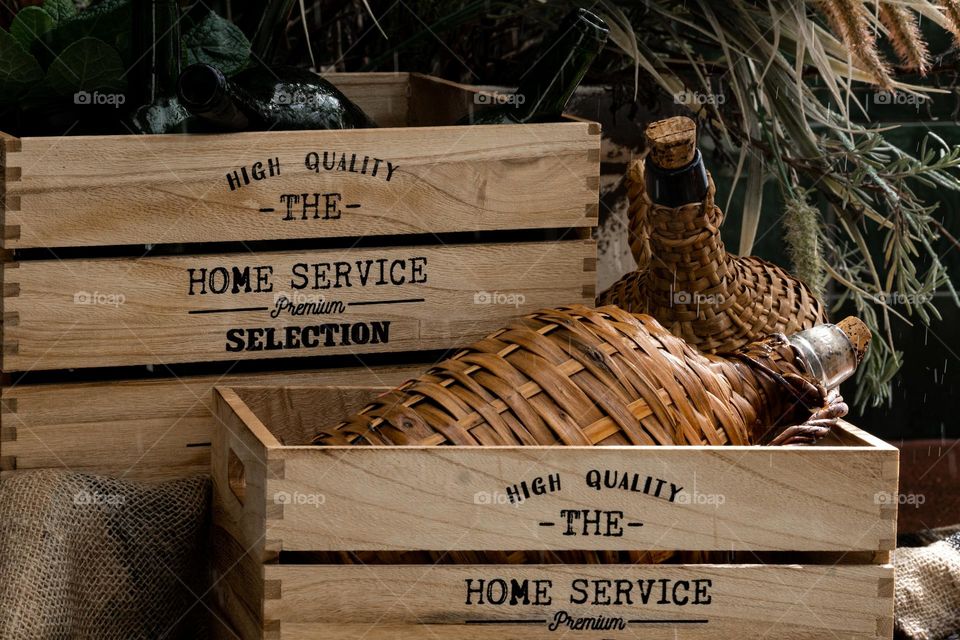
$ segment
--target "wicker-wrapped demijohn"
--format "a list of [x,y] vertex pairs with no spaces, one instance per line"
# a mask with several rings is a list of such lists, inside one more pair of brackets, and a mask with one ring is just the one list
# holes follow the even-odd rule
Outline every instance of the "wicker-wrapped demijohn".
[[669,332],[650,316],[630,314],[616,307],[593,309],[577,305],[543,310],[520,319],[430,368],[426,373],[388,393],[346,421],[317,433],[314,445],[734,445],[804,443],[820,438],[846,409],[839,397],[828,392],[854,371],[866,349],[870,334],[859,319],[849,318],[838,325],[823,325],[788,337],[776,333],[724,357],[704,354]]
[[[522,318],[466,348],[380,398],[344,422],[320,431],[312,442],[317,445],[698,445],[797,444],[810,442],[826,434],[847,408],[832,390],[856,369],[871,336],[861,321],[852,317],[837,325],[823,325],[790,337],[777,333],[740,350],[729,358],[705,355],[667,331],[650,316],[630,314],[613,306],[599,309],[573,306],[542,310]],[[608,562],[656,563],[671,559],[671,551],[529,551],[328,553],[323,560],[333,562],[525,563],[529,562],[603,563]],[[685,562],[703,561],[706,557],[696,552],[683,555]]]
[[826,321],[823,305],[807,285],[778,266],[755,257],[740,257],[727,253],[719,231],[724,215],[714,201],[715,189],[696,144],[696,124],[688,118],[676,117],[650,124],[646,132],[650,149],[647,159],[635,162],[627,173],[631,248],[638,265],[637,270],[628,274],[598,296],[598,305],[614,304],[630,312],[650,314],[672,332],[703,351],[710,353],[729,353],[767,334],[778,332],[790,334]]

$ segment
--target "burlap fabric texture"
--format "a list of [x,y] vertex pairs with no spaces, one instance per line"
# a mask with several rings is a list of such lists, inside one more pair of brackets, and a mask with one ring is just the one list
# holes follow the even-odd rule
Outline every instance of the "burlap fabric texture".
[[924,547],[913,547],[897,548],[895,556],[896,588],[895,593],[895,610],[897,629],[912,640],[940,640],[955,632],[960,632],[960,534],[955,534],[949,538]]
[[0,484],[0,639],[13,640],[192,638],[203,637],[205,610],[193,596],[203,594],[209,479],[201,477],[151,484],[144,484],[97,476],[56,470],[20,473]]

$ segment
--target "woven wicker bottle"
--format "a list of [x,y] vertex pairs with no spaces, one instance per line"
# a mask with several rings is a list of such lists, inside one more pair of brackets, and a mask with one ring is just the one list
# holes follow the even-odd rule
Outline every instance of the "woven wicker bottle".
[[[543,310],[520,319],[437,364],[421,376],[384,395],[345,422],[317,433],[314,445],[629,445],[803,443],[820,438],[847,409],[840,399],[827,391],[853,372],[864,353],[870,335],[861,321],[851,317],[836,326],[824,325],[793,336],[773,335],[746,347],[729,358],[705,355],[668,332],[650,316],[630,314],[612,306],[600,309],[574,306]],[[659,562],[671,556],[669,552],[635,551],[622,555],[587,552],[526,552],[387,554],[379,552],[358,556],[333,554],[334,561],[399,562],[426,557],[435,562],[606,561]]]
[[756,257],[738,257],[726,252],[720,233],[723,214],[714,202],[715,190],[712,180],[699,164],[701,180],[707,181],[703,200],[678,204],[670,201],[670,193],[650,194],[648,175],[653,171],[681,174],[695,163],[702,163],[696,145],[696,127],[692,120],[681,116],[653,123],[647,130],[650,152],[646,160],[635,162],[627,173],[631,247],[639,267],[598,296],[598,305],[614,304],[631,312],[650,314],[676,335],[707,353],[729,353],[767,334],[778,332],[790,334],[826,321],[823,306],[807,285],[777,266]]

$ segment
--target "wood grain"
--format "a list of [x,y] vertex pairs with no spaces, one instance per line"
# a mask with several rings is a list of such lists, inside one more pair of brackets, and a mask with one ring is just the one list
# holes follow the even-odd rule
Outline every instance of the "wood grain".
[[411,74],[404,72],[391,72],[365,73],[335,73],[323,74],[324,78],[328,79],[352,101],[358,105],[381,127],[394,127],[407,126],[409,122],[409,106]]
[[243,393],[243,385],[355,384],[393,386],[418,374],[428,363],[420,365],[305,370],[134,380],[105,381],[80,383],[14,385],[5,387],[2,394],[0,457],[5,460],[0,477],[42,468],[60,468],[91,473],[105,473],[132,479],[160,480],[210,473],[210,454],[215,425],[213,387],[217,385],[234,385]]
[[[596,203],[600,137],[590,123],[565,122],[525,126],[417,127],[338,131],[243,132],[239,133],[142,136],[78,136],[63,138],[22,138],[20,151],[6,154],[7,174],[16,173],[20,180],[6,182],[6,198],[18,204],[7,211],[2,245],[8,249],[257,240],[436,233],[486,230],[593,227],[597,221],[587,213]],[[257,161],[267,168],[269,159],[279,159],[279,174],[232,188],[228,176],[245,168],[251,177]],[[317,201],[324,216],[327,194],[335,194],[336,217],[314,219],[315,208],[304,214],[301,201],[291,204],[290,195]],[[384,100],[399,101],[401,97],[391,92]],[[380,160],[376,177],[372,175],[375,160]],[[324,152],[331,169],[323,169]],[[337,169],[345,156],[345,170]]]
[[[4,328],[4,370],[14,371],[270,358],[443,349],[478,338],[520,315],[560,301],[590,304],[594,273],[583,268],[596,255],[593,240],[572,241],[250,253],[109,259],[43,260],[24,261],[4,270],[5,317],[15,316],[18,322]],[[341,313],[269,317],[281,295],[296,302],[336,302],[345,305]],[[330,333],[314,333],[312,344],[299,327],[332,324],[366,324],[367,344],[355,339],[344,345],[339,327],[329,327]],[[249,273],[251,291],[213,293],[224,282],[222,268],[235,285],[234,268]],[[285,349],[262,349],[270,340],[263,330],[272,328]],[[341,262],[352,270],[348,280],[336,275],[333,263]],[[389,321],[388,334],[377,339],[376,326]],[[298,333],[293,343],[285,337],[288,326]],[[379,281],[380,259],[390,273]],[[266,279],[256,292],[258,266]],[[206,274],[206,284],[191,284],[191,279]],[[364,287],[360,273],[371,268]],[[318,280],[315,265],[324,265]]]
[[[897,491],[897,449],[845,423],[827,445],[811,447],[312,447],[291,445],[325,420],[336,421],[380,391],[377,389],[301,387],[217,389],[218,424],[214,455],[214,525],[230,539],[214,547],[217,567],[237,567],[217,574],[217,603],[234,628],[221,628],[219,637],[263,638],[409,639],[427,637],[462,639],[538,638],[571,632],[562,620],[601,616],[618,621],[616,629],[574,631],[576,636],[604,640],[639,637],[669,640],[744,637],[890,639],[893,631],[891,550],[895,536],[895,518],[881,497]],[[450,550],[531,549],[628,549],[739,550],[740,564],[468,565],[309,564],[311,556],[291,557],[289,552],[370,549]],[[619,521],[643,523],[614,535],[564,535],[561,509],[620,511]],[[583,480],[594,470],[647,474],[681,487],[673,494],[692,498],[669,501],[633,487],[589,488]],[[518,588],[514,604],[481,604],[466,588],[497,580]],[[510,483],[529,482],[554,474],[560,479],[555,491],[544,491],[516,503],[504,499]],[[252,490],[238,500],[226,461],[240,457]],[[668,589],[642,600],[642,586]],[[631,600],[615,600],[628,585],[630,581]],[[832,551],[855,551],[842,563]],[[530,602],[542,584],[546,599]],[[799,560],[781,552],[806,551]]]
[[[322,447],[294,446],[268,447],[260,466],[282,468],[283,472],[267,478],[267,493],[280,507],[279,516],[267,520],[265,534],[287,551],[546,549],[620,549],[870,551],[893,549],[896,519],[887,498],[897,492],[897,449],[888,445],[865,445],[857,446],[783,447]],[[271,393],[247,394],[254,406],[245,408],[270,432],[301,421],[296,415],[320,414],[332,423],[340,419],[330,408],[356,406],[358,401],[333,399],[346,391],[331,388],[295,393],[298,402],[265,400]],[[562,509],[619,511],[620,535],[576,534]],[[561,490],[511,501],[510,488],[558,475]],[[615,488],[590,486],[588,477],[604,478],[609,470]],[[283,496],[316,496],[318,500],[283,502]],[[231,410],[219,399],[221,415]],[[627,476],[629,490],[619,484]]]
[[[541,638],[566,635],[597,640],[636,637],[659,639],[772,638],[787,640],[834,638],[867,639],[890,637],[882,630],[890,613],[889,599],[880,594],[884,584],[894,578],[891,565],[844,566],[788,565],[626,565],[462,566],[267,566],[265,579],[280,581],[280,597],[265,600],[265,618],[270,629],[279,626],[279,638],[394,639],[432,638],[457,639]],[[632,605],[573,605],[571,583],[575,580],[661,580],[680,581],[709,580],[710,604],[657,604],[654,597],[646,606],[635,600]],[[514,580],[552,580],[550,605],[490,605],[466,604],[466,580],[496,579]],[[563,610],[571,616],[605,616],[646,622],[627,623],[624,630],[592,631],[548,630],[548,624]],[[612,586],[602,597],[615,601],[617,592]],[[506,621],[545,620],[534,624],[511,624]],[[670,624],[669,620],[706,621]]]
[[[270,537],[281,540],[284,550],[365,550],[388,549],[470,550],[481,549],[564,549],[571,544],[562,509],[614,510],[622,512],[620,537],[590,536],[577,541],[578,548],[600,549],[791,550],[873,550],[892,546],[895,520],[886,516],[875,496],[895,489],[895,483],[882,476],[883,462],[892,452],[836,448],[768,450],[730,447],[709,449],[658,447],[442,449],[339,449],[271,452],[271,459],[283,459],[284,477],[268,480],[268,495],[321,494],[324,498],[322,510],[311,504],[284,504],[283,517],[267,522]],[[641,474],[641,486],[648,474],[683,488],[675,503],[630,491],[589,489],[584,479],[591,469]],[[506,487],[547,474],[560,474],[564,488],[555,495],[534,496],[518,505],[507,502]],[[626,528],[627,522],[642,522],[642,528]]]

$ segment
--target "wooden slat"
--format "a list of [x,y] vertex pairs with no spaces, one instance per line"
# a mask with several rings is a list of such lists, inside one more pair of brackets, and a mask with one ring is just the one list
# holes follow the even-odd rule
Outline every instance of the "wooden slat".
[[398,384],[400,378],[405,374],[411,379],[423,371],[417,366],[387,371],[381,386],[348,386],[352,378],[361,378],[361,382],[372,383],[377,376],[373,374],[356,376],[346,375],[325,375],[321,377],[332,385],[328,387],[317,386],[316,375],[309,386],[249,386],[241,387],[228,383],[220,386],[231,387],[261,421],[269,420],[271,434],[284,445],[293,446],[309,444],[320,429],[330,426],[342,416],[350,415],[360,410],[377,397],[389,391]]
[[[526,312],[557,303],[592,303],[583,294],[584,285],[593,281],[594,273],[583,271],[584,259],[594,256],[595,244],[587,239],[571,241],[332,250],[114,259],[34,260],[4,271],[5,286],[17,295],[5,298],[4,313],[17,312],[20,322],[4,330],[5,370],[14,371],[292,357],[360,353],[446,349],[482,336]],[[295,302],[322,301],[345,304],[343,313],[270,317],[279,298],[284,295]],[[256,268],[261,268],[260,291],[213,293],[234,269],[249,270],[250,285],[258,285]],[[285,327],[339,325],[297,335],[289,342]],[[264,349],[267,328],[277,330],[276,341],[295,348]],[[347,345],[341,338],[340,322],[354,325]],[[336,277],[334,262],[350,269],[349,281]],[[207,285],[191,284],[191,278],[207,273]],[[318,281],[314,264],[326,264]],[[379,264],[385,264],[385,279],[379,280]],[[364,286],[361,273],[367,269],[368,278]],[[292,289],[306,282],[308,289]]]
[[18,385],[3,389],[0,422],[5,433],[16,433],[11,440],[0,442],[0,456],[6,460],[1,476],[43,468],[62,468],[76,471],[107,473],[133,479],[166,479],[210,473],[210,454],[215,424],[213,390],[214,385],[356,384],[393,386],[416,375],[428,364],[389,367],[306,370],[104,382]]
[[[63,138],[22,138],[15,166],[6,168],[19,174],[19,182],[8,182],[5,195],[19,206],[6,212],[6,225],[17,233],[4,233],[3,246],[7,249],[256,240],[435,233],[487,230],[594,227],[597,219],[587,216],[587,208],[597,203],[599,133],[586,123],[565,122],[527,126],[426,127],[331,131],[245,132],[228,134],[135,136],[75,136]],[[257,162],[267,169],[270,159],[279,159],[279,174],[232,189],[229,176],[245,167],[251,177]],[[310,153],[319,153],[320,172],[306,167]],[[303,195],[320,208],[309,209],[304,220]],[[333,170],[323,170],[324,151]],[[326,215],[327,194],[341,194],[330,197],[331,213]]]
[[390,73],[331,73],[322,75],[336,86],[352,101],[356,104],[381,127],[399,127],[408,125],[409,74],[404,72]]
[[[691,447],[329,448],[302,448],[271,450],[271,459],[283,459],[284,477],[270,480],[268,494],[323,495],[322,510],[308,503],[285,505],[282,517],[268,522],[269,537],[281,540],[284,550],[428,549],[432,550],[531,549],[846,550],[881,550],[893,547],[896,515],[885,510],[886,502],[877,495],[896,495],[896,477],[883,476],[896,452],[854,447],[810,448]],[[570,535],[564,510],[622,511],[612,535],[583,534],[577,519]],[[512,504],[507,499],[508,487],[554,474],[560,477],[562,490]],[[632,489],[634,473],[639,475],[635,490],[589,488],[586,479],[589,471],[626,473]],[[649,475],[652,491],[663,482],[659,498],[641,492]],[[671,487],[676,487],[676,499],[670,502]]]
[[[492,640],[570,637],[609,640],[632,638],[672,640],[731,638],[773,638],[784,640],[836,638],[869,640],[892,637],[891,599],[883,592],[893,577],[893,566],[663,565],[431,566],[275,566],[265,566],[266,579],[281,581],[280,597],[265,600],[266,624],[284,640],[327,638],[334,640],[410,640],[423,638]],[[467,598],[467,581],[494,580],[548,580],[551,584],[540,583],[550,599],[549,604],[501,604],[478,604],[477,595]],[[550,625],[565,614],[571,618],[601,616],[625,623],[607,631],[573,630],[564,625],[552,631]],[[632,581],[632,604],[627,605],[625,591],[618,606],[617,580]],[[646,604],[640,601],[638,581],[653,580],[653,593]],[[571,600],[579,601],[589,584],[590,604],[574,604]],[[663,605],[661,580],[668,580],[667,603]],[[607,581],[606,590],[597,595],[595,580]],[[528,582],[530,601],[535,597],[535,586]],[[678,584],[677,595],[682,605],[673,600],[673,589]],[[698,585],[701,604],[695,604]]]
[[408,118],[410,126],[451,125],[467,114],[477,102],[476,97],[482,93],[477,88],[443,79],[421,74],[413,73],[410,77],[410,97]]

